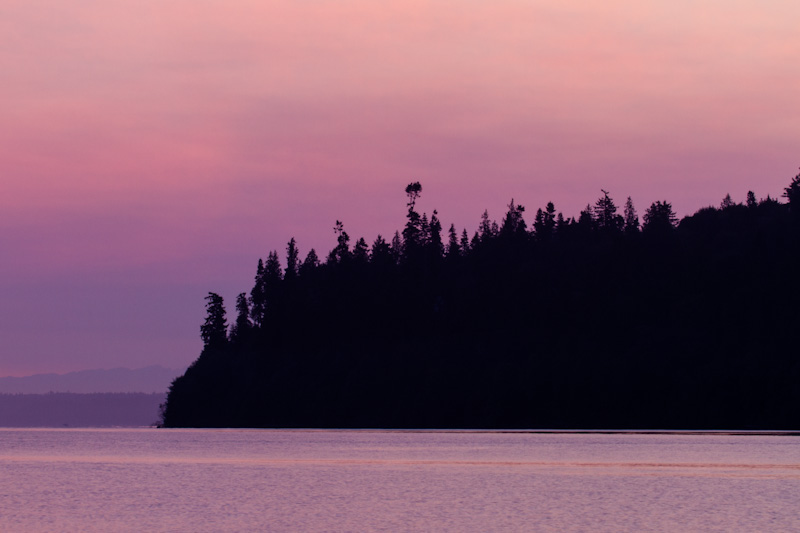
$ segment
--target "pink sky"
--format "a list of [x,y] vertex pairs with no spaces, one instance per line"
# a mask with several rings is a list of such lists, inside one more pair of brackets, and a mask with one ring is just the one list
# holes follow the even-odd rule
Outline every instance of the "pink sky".
[[0,8],[0,254],[0,335],[0,376],[118,366],[187,365],[198,355],[204,293],[212,289],[232,301],[236,293],[250,289],[256,261],[296,236],[303,254],[312,246],[324,254],[335,244],[331,225],[339,218],[353,237],[389,234],[403,224],[406,183],[419,180],[423,183],[422,211],[438,209],[443,221],[473,231],[483,210],[500,219],[510,198],[534,210],[551,200],[570,217],[607,188],[620,206],[630,194],[641,214],[655,200],[668,199],[681,216],[718,201],[728,192],[741,202],[750,188],[760,197],[780,195],[800,164],[800,3],[795,1],[599,2],[432,0],[391,1],[87,0],[6,0]]

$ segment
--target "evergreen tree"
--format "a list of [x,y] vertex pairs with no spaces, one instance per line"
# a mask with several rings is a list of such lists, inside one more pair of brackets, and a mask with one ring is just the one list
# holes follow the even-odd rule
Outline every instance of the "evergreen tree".
[[723,210],[734,206],[735,204],[732,199],[729,193],[723,198],[719,208]]
[[365,264],[369,262],[369,248],[364,238],[363,237],[358,239],[354,247],[353,252],[353,258],[357,263],[361,264]]
[[756,199],[755,195],[753,191],[748,191],[746,199],[746,204],[748,208],[752,209],[756,207],[757,207],[758,203]]
[[586,208],[580,212],[579,217],[577,223],[578,227],[585,233],[591,231],[595,226],[595,219],[593,213],[592,206],[587,204]]
[[524,235],[527,230],[527,225],[523,217],[523,214],[525,210],[524,206],[515,204],[513,197],[508,205],[508,210],[504,218],[499,231],[500,235],[507,237]]
[[533,230],[534,234],[538,240],[542,240],[545,235],[544,213],[542,209],[538,208],[534,218]]
[[[282,269],[277,251],[271,251],[264,265],[264,273],[263,277],[264,291],[266,298],[264,316],[274,312],[278,312],[282,297],[282,286],[281,282],[283,278]],[[262,321],[262,328],[264,324]]]
[[647,210],[644,215],[643,231],[647,233],[667,233],[672,231],[677,225],[677,218],[670,203],[666,202],[656,201]]
[[789,186],[784,189],[783,197],[787,199],[790,211],[795,216],[800,216],[800,172],[793,179]]
[[405,190],[408,197],[408,203],[407,222],[402,234],[403,238],[403,257],[413,257],[421,246],[422,220],[419,214],[415,209],[416,200],[420,197],[422,189],[420,182],[413,182],[407,186]]
[[556,233],[560,235],[565,227],[569,226],[570,220],[565,220],[563,214],[559,212],[557,216],[556,223]]
[[469,245],[469,249],[474,251],[475,250],[479,248],[481,243],[481,237],[478,231],[476,231],[473,235]]
[[556,221],[555,208],[552,202],[547,203],[545,210],[539,209],[537,211],[534,224],[534,232],[538,240],[543,241],[549,240],[554,236],[556,225]]
[[240,293],[237,297],[236,303],[237,317],[235,322],[231,328],[230,337],[232,341],[240,341],[245,338],[246,338],[252,328],[252,324],[250,320],[250,312],[248,300],[246,293]]
[[349,242],[350,238],[345,230],[341,221],[337,220],[333,230],[337,236],[337,245],[330,253],[328,259],[328,263],[332,264],[339,263],[346,261],[350,256]]
[[392,254],[391,247],[381,235],[379,234],[373,243],[371,251],[371,263],[379,265],[384,265],[391,264],[394,260]]
[[488,214],[488,210],[485,210],[481,216],[481,220],[478,231],[479,237],[479,242],[484,242],[489,240],[493,235],[491,222]]
[[459,245],[458,238],[454,224],[451,225],[448,231],[448,242],[446,250],[446,256],[449,258],[454,258],[459,257],[461,253]]
[[255,282],[251,292],[250,300],[251,306],[250,312],[252,320],[255,326],[260,328],[263,324],[266,310],[266,288],[264,274],[265,271],[262,259],[259,259],[255,278]]
[[607,191],[601,190],[603,196],[597,200],[594,209],[594,218],[597,228],[601,231],[612,233],[618,232],[622,229],[624,222],[623,218],[616,214],[617,208]]
[[309,250],[309,251],[305,259],[299,269],[300,276],[307,276],[312,272],[320,265],[320,261],[317,254],[313,248]]
[[438,212],[434,209],[429,225],[429,246],[433,257],[438,258],[442,257],[444,249],[441,233],[442,227],[438,217]]
[[555,207],[553,202],[548,202],[545,209],[545,215],[544,220],[546,233],[551,235],[554,233],[556,224],[556,212]]
[[390,248],[391,254],[396,264],[399,264],[401,259],[403,256],[403,241],[399,231],[396,231],[392,239]]
[[638,233],[640,224],[637,214],[630,196],[629,195],[624,207],[624,232],[629,235]]
[[419,245],[422,247],[426,247],[430,244],[431,240],[431,230],[429,222],[426,213],[423,213],[420,223],[419,240]]
[[460,250],[462,255],[467,255],[471,248],[470,243],[469,237],[466,228],[464,228],[461,235],[460,240]]
[[226,311],[224,307],[224,302],[221,296],[210,291],[205,298],[207,315],[204,323],[201,327],[201,337],[204,343],[204,348],[217,349],[223,348],[227,341],[227,328]]
[[285,274],[285,279],[290,280],[297,277],[299,270],[299,252],[297,248],[295,239],[291,238],[287,245],[287,264]]

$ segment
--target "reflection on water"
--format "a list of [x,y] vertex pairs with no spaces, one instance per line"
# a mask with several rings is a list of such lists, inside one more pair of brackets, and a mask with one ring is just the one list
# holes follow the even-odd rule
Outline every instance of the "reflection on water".
[[659,530],[789,531],[800,530],[800,438],[786,435],[664,434],[544,434],[516,432],[307,431],[259,430],[32,430],[0,429],[0,531],[230,531],[253,530],[291,531],[440,530],[465,531],[575,530],[608,531]]

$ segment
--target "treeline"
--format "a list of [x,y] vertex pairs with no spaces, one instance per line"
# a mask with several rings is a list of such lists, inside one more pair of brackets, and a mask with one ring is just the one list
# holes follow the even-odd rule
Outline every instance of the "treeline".
[[362,237],[353,243],[339,220],[334,228],[338,242],[323,261],[312,248],[302,260],[295,239],[289,240],[283,265],[276,250],[258,262],[253,289],[237,296],[235,316],[229,326],[222,297],[212,292],[207,297],[208,316],[200,329],[205,348],[187,372],[172,383],[162,415],[164,426],[232,427],[577,428],[676,428],[797,429],[800,425],[800,352],[796,330],[800,322],[800,173],[784,191],[785,203],[748,192],[744,204],[726,196],[719,207],[706,207],[678,222],[669,201],[653,202],[640,219],[630,197],[620,209],[607,191],[574,218],[564,217],[551,202],[537,210],[529,226],[525,208],[512,200],[499,223],[484,212],[476,232],[443,227],[437,211],[419,214],[420,183],[408,184],[406,226],[388,239],[378,236],[370,246]]

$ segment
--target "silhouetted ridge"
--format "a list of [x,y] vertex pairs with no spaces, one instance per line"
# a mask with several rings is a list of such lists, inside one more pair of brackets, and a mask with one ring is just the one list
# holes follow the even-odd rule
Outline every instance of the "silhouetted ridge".
[[564,217],[551,202],[536,212],[532,226],[524,221],[525,208],[512,200],[499,225],[485,211],[473,236],[450,225],[445,235],[437,210],[429,216],[416,210],[423,189],[419,183],[408,184],[406,225],[389,239],[378,236],[370,246],[362,237],[353,244],[341,221],[335,223],[336,244],[323,263],[312,249],[302,261],[294,238],[287,243],[285,271],[275,250],[259,261],[252,290],[239,295],[230,327],[222,298],[213,292],[207,296],[208,315],[201,331],[205,346],[196,362],[172,384],[163,414],[164,426],[233,427],[638,428],[797,429],[800,400],[800,352],[795,331],[800,321],[797,275],[800,270],[800,173],[785,190],[786,203],[748,193],[743,205],[726,196],[719,208],[707,207],[678,222],[669,201],[654,201],[640,220],[630,197],[620,210],[607,190],[575,218]]

